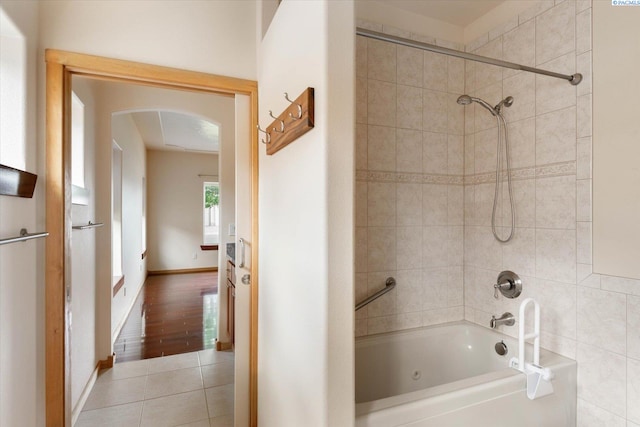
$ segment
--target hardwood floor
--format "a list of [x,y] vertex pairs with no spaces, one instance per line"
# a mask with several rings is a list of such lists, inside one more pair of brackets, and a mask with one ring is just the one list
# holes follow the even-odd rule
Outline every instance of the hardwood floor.
[[198,273],[148,276],[129,316],[114,345],[116,356],[116,363],[120,362],[145,359],[215,348],[217,325],[218,272]]

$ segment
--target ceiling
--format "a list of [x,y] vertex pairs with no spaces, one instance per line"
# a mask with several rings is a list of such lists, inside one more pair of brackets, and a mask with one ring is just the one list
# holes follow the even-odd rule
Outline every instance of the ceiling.
[[158,110],[128,113],[135,123],[147,149],[178,151],[191,151],[215,153],[219,152],[219,125],[212,122],[193,115],[168,111]]
[[465,27],[492,10],[499,5],[505,2],[505,0],[394,0],[388,4],[397,8],[414,13],[443,21],[461,27]]

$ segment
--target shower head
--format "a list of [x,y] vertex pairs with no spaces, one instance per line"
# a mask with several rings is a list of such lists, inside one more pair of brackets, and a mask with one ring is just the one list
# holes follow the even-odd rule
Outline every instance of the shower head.
[[471,104],[472,100],[472,99],[470,96],[466,95],[462,95],[457,99],[457,103],[461,105],[467,105]]
[[461,105],[468,105],[474,102],[478,103],[491,112],[492,115],[496,116],[500,113],[486,102],[479,98],[472,97],[468,95],[462,95],[457,99],[457,103]]

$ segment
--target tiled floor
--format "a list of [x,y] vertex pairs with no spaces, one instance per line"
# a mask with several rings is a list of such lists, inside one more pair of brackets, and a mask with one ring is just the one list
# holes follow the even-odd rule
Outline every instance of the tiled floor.
[[218,352],[214,350],[204,350],[197,352],[116,364],[112,369],[101,372],[74,427],[114,426],[127,427],[150,426],[233,427],[234,355],[230,352]]

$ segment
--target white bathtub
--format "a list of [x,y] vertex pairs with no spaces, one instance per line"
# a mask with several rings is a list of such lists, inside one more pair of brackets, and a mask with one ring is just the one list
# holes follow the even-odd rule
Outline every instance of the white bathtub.
[[[508,367],[509,358],[517,356],[517,341],[477,325],[462,321],[424,328],[360,338],[356,340],[356,427],[379,427],[400,426],[423,427],[576,427],[576,362],[551,352],[541,350],[540,365],[552,369],[554,394],[530,401],[526,395],[524,374]],[[500,357],[493,348],[501,339],[508,346],[508,354]]]

